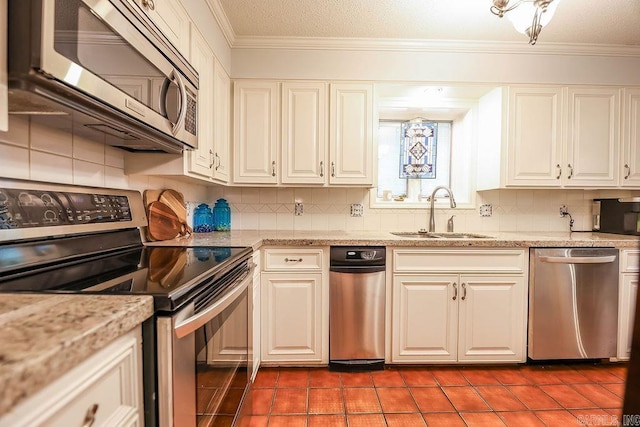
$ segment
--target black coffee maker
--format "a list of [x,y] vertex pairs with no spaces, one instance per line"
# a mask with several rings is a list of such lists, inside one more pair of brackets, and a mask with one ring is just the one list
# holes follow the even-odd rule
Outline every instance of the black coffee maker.
[[593,231],[608,233],[631,235],[640,235],[640,197],[635,197],[631,198],[593,199]]

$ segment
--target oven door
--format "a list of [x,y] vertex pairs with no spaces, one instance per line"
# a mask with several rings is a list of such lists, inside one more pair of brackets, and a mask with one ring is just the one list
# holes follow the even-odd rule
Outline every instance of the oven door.
[[227,290],[223,297],[196,311],[193,302],[171,317],[157,317],[158,402],[159,427],[182,427],[231,425],[239,410],[249,382],[248,364],[249,344],[248,336],[249,302],[249,284],[252,280],[252,268]]

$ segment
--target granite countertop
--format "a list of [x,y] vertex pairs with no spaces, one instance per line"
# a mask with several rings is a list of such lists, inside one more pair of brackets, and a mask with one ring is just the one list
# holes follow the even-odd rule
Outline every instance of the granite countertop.
[[149,296],[76,295],[3,294],[0,299],[0,399],[0,417],[13,407],[62,375],[118,337],[131,330],[153,314],[153,298]]
[[256,250],[263,246],[300,246],[311,245],[320,246],[343,245],[369,245],[413,247],[514,247],[518,248],[541,247],[603,247],[640,248],[640,239],[636,236],[589,232],[525,232],[468,232],[490,236],[490,238],[465,238],[453,239],[417,237],[413,238],[397,236],[387,231],[336,231],[332,232],[312,231],[277,231],[233,230],[229,232],[196,233],[187,237],[167,241],[147,243],[151,245],[166,246],[249,246]]

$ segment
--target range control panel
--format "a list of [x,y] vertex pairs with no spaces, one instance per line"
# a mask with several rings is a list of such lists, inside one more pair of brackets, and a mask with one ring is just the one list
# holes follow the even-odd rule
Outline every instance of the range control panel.
[[19,229],[39,227],[131,221],[131,211],[128,196],[116,195],[44,191],[0,188],[0,229]]

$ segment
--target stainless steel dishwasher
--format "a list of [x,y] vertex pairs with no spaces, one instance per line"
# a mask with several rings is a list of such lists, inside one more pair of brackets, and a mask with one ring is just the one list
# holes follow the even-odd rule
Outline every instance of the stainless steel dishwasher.
[[329,329],[330,341],[329,349],[330,369],[348,371],[382,369],[384,365],[385,309],[385,274],[386,252],[384,247],[357,247],[333,246],[330,251],[329,301],[330,321]]
[[528,345],[528,356],[533,360],[556,359],[596,359],[616,356],[618,311],[618,250],[614,248],[537,248],[530,251],[530,295]]

